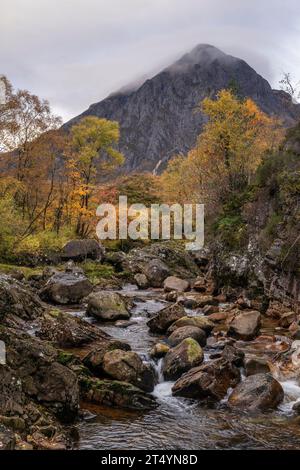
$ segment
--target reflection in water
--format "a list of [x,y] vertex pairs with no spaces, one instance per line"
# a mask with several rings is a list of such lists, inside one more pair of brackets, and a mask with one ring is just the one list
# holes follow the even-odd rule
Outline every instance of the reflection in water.
[[[282,383],[285,393],[285,400],[277,412],[251,415],[231,412],[226,409],[226,399],[221,404],[219,409],[210,409],[201,407],[197,401],[182,398],[172,397],[171,392],[173,382],[164,382],[161,370],[162,360],[155,365],[158,377],[158,383],[153,392],[159,404],[157,409],[144,413],[138,413],[114,409],[94,408],[95,417],[82,422],[79,426],[80,438],[80,449],[117,449],[121,450],[132,449],[192,450],[199,449],[295,449],[300,448],[300,425],[290,416],[293,403],[300,398],[300,387],[295,381],[289,381]],[[150,361],[148,353],[153,344],[157,343],[158,337],[150,335],[146,323],[151,316],[166,305],[162,302],[149,297],[142,298],[143,293],[138,292],[139,300],[135,302],[132,314],[133,323],[126,328],[101,324],[101,328],[116,338],[128,341],[133,350],[139,353],[145,361]]]

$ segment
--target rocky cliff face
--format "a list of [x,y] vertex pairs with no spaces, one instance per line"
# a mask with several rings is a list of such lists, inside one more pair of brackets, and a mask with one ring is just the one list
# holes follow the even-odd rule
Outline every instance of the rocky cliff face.
[[267,81],[259,75],[244,61],[226,54],[211,45],[198,45],[192,51],[151,79],[144,82],[138,89],[130,91],[121,91],[111,95],[103,101],[93,104],[84,112],[67,123],[66,129],[85,116],[91,115],[119,121],[121,130],[120,150],[124,153],[126,160],[123,171],[162,171],[166,163],[173,155],[187,152],[195,143],[205,121],[205,116],[197,111],[197,106],[206,97],[213,97],[219,89],[227,88],[233,85],[237,88],[240,95],[250,97],[268,114],[274,114],[282,118],[287,125],[293,123],[296,118],[300,116],[300,105],[294,105],[289,96],[284,92],[272,89]]

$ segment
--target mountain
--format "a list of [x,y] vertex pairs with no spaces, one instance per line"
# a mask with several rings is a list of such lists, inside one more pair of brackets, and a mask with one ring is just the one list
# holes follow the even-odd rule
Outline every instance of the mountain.
[[190,52],[152,78],[147,80],[136,89],[125,88],[101,101],[92,105],[80,115],[65,124],[67,129],[83,117],[91,115],[119,121],[121,131],[120,148],[126,158],[122,172],[139,171],[160,171],[165,167],[166,163],[173,155],[187,152],[195,143],[205,121],[205,116],[197,111],[197,106],[206,97],[214,97],[217,91],[234,85],[238,88],[239,95],[252,98],[267,114],[280,116],[287,126],[293,124],[300,115],[300,105],[293,104],[289,95],[282,91],[272,89],[268,82],[244,61],[227,54],[210,45],[202,44],[196,47]]

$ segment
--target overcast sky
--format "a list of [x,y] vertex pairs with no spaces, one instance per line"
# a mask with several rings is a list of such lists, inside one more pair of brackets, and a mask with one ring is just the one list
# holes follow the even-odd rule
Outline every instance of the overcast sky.
[[17,88],[25,88],[49,100],[54,110],[61,115],[65,120],[81,112],[94,102],[98,101],[124,85],[145,75],[151,76],[199,43],[210,43],[226,52],[244,59],[277,88],[282,70],[290,71],[300,81],[300,0],[0,0],[0,73],[6,74]]

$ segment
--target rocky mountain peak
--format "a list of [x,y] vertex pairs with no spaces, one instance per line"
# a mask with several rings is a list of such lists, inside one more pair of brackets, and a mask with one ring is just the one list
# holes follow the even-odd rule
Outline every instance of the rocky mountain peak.
[[270,115],[276,115],[288,125],[292,125],[300,116],[300,105],[295,105],[285,92],[273,90],[268,82],[244,61],[227,54],[212,45],[199,44],[188,53],[156,75],[133,88],[127,87],[99,102],[92,105],[84,112],[67,123],[65,127],[69,127],[83,117],[92,115],[120,122],[121,137],[119,147],[125,156],[125,163],[121,172],[143,171],[160,172],[172,156],[188,152],[193,146],[204,125],[206,118],[201,112],[194,112],[199,103],[206,97],[215,97],[218,91],[228,87],[234,82],[238,88],[240,96],[249,97],[255,101],[263,111]]

